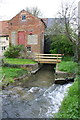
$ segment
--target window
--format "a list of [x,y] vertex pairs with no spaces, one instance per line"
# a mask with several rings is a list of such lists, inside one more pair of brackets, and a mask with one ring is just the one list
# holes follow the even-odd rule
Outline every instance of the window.
[[30,52],[31,52],[31,47],[27,47],[27,51]]
[[22,21],[26,21],[26,15],[22,15]]
[[4,46],[3,45],[2,50],[5,50],[6,48],[6,46]]
[[12,25],[12,23],[9,24]]
[[28,40],[27,44],[30,45],[37,45],[38,43],[38,35],[28,35]]
[[6,37],[6,40],[8,40],[8,37]]

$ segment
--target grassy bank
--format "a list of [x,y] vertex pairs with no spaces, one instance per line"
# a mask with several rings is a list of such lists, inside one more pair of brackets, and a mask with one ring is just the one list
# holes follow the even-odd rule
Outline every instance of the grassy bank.
[[62,71],[68,72],[71,73],[77,73],[78,71],[78,64],[76,62],[70,61],[62,61],[62,62],[58,64],[59,70]]
[[[78,90],[79,87],[78,82],[80,78],[79,74],[75,79],[75,81],[71,87],[69,89],[67,97],[66,95],[62,103],[58,113],[55,114],[55,118],[74,118],[72,119],[76,118],[79,118],[80,117],[79,112],[80,114],[79,101],[79,91],[78,93],[79,89]],[[58,64],[59,70],[68,72],[78,74],[78,69],[79,71],[78,66],[79,68],[78,64],[72,61],[64,61]]]
[[[5,87],[7,86],[7,85],[15,82],[14,78],[17,78],[22,76],[28,73],[28,71],[24,69],[20,68],[4,67],[1,67],[1,72],[2,76],[1,74],[2,83],[0,83],[1,84],[0,87],[1,85]],[[5,58],[3,59],[4,63],[13,64],[20,65],[31,64],[35,64],[36,62],[31,59],[25,59],[11,58]]]
[[78,105],[79,101],[79,97],[78,88],[78,81],[79,80],[75,81],[71,87],[69,89],[68,94],[64,99],[60,108],[59,112],[56,114],[55,113],[55,118],[79,118],[80,117],[79,114],[80,111],[78,110],[80,110]]
[[7,86],[5,85],[16,82],[14,81],[14,77],[15,78],[19,77],[25,74],[27,74],[27,71],[21,68],[14,68],[6,67],[2,67],[2,76],[4,77],[2,83],[3,86]]
[[4,63],[15,64],[35,64],[36,62],[31,59],[24,59],[12,58],[5,58],[4,61]]

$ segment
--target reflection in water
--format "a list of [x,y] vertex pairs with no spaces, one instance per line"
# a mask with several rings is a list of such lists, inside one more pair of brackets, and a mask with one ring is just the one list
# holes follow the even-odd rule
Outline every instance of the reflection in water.
[[18,84],[16,87],[10,88],[7,90],[3,90],[2,96],[3,100],[3,118],[50,118],[50,117],[52,118],[55,112],[56,113],[58,111],[60,104],[61,106],[61,101],[63,100],[64,94],[66,90],[71,84],[61,85],[55,85],[54,82],[54,75],[53,70],[50,69],[52,68],[51,66],[47,66],[45,65],[41,70],[34,75],[32,75],[29,79],[22,82],[20,82],[20,87]]

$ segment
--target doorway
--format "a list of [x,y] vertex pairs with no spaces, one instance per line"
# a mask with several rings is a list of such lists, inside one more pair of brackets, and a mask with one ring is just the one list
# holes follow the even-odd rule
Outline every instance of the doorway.
[[18,44],[20,45],[24,45],[25,47],[25,32],[23,31],[19,31],[18,34]]

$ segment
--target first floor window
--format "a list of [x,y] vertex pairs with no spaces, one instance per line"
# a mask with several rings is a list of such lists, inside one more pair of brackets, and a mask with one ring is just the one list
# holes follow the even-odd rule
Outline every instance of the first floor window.
[[27,51],[30,52],[31,52],[31,47],[27,47]]
[[6,46],[2,46],[2,50],[5,50],[6,48]]
[[27,44],[30,45],[37,45],[38,43],[38,35],[28,35],[28,40]]
[[8,40],[8,36],[7,35],[6,40]]

